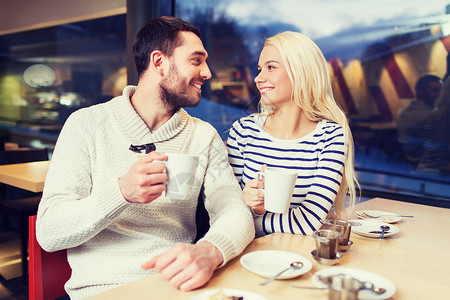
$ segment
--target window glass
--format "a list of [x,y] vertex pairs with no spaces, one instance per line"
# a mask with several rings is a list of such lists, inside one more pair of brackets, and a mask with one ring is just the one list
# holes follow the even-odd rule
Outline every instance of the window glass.
[[[299,31],[313,39],[322,50],[329,64],[336,99],[349,115],[356,148],[356,168],[365,195],[439,204],[442,199],[449,201],[448,185],[450,181],[449,147],[450,133],[449,82],[442,85],[434,79],[423,79],[417,93],[416,84],[427,74],[444,80],[447,73],[447,54],[450,47],[450,15],[446,14],[447,1],[439,0],[426,1],[412,0],[407,2],[388,0],[373,1],[281,0],[276,1],[236,0],[194,0],[190,1],[176,1],[175,15],[197,25],[203,34],[205,47],[209,53],[208,61],[213,77],[203,90],[203,99],[198,108],[188,109],[189,113],[213,124],[223,139],[227,139],[227,130],[239,118],[258,111],[259,94],[253,82],[260,51],[266,38],[286,30]],[[126,15],[110,17],[0,36],[0,133],[10,130],[12,134],[5,135],[25,144],[31,136],[36,137],[37,145],[53,146],[62,125],[70,113],[77,109],[105,101],[120,94],[126,83]],[[172,13],[171,3],[161,1],[161,14],[167,15]],[[418,120],[419,137],[409,134],[409,127],[413,132]]]
[[26,144],[25,137],[34,136],[34,146],[53,146],[62,125],[70,113],[80,108],[109,100],[113,96],[118,95],[126,84],[126,15],[119,15],[110,17],[69,24],[0,36],[0,42],[2,55],[0,59],[0,121],[3,127],[13,131],[12,136],[21,144]]
[[[400,199],[411,200],[422,197],[437,200],[450,198],[447,185],[450,181],[449,139],[450,99],[444,95],[449,93],[450,83],[441,90],[442,82],[447,72],[447,54],[450,47],[450,15],[446,14],[447,1],[414,1],[402,2],[389,0],[379,1],[298,1],[284,0],[263,2],[250,0],[205,1],[177,1],[177,16],[192,22],[200,28],[204,36],[204,42],[210,55],[208,62],[213,74],[209,90],[204,93],[205,100],[200,104],[200,108],[188,110],[191,114],[199,116],[214,124],[225,139],[232,122],[243,116],[257,111],[259,96],[253,81],[256,74],[256,66],[265,38],[286,30],[299,31],[313,39],[322,50],[329,64],[336,99],[349,115],[356,148],[356,165],[360,182],[366,195],[404,195]],[[416,92],[416,83],[425,75],[432,75],[420,92]]]

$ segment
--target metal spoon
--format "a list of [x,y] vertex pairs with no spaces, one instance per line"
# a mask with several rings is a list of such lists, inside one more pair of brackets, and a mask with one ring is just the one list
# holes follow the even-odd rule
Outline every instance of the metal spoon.
[[259,284],[262,285],[262,286],[267,284],[275,279],[285,272],[291,269],[297,270],[302,268],[303,267],[303,263],[299,261],[295,261],[290,264],[289,268],[287,268],[275,275],[271,277]]
[[374,287],[370,290],[373,292],[379,295],[380,295],[386,292],[386,289],[378,287]]
[[385,225],[381,225],[380,227],[382,231],[380,236],[379,239],[383,239],[384,237],[385,232],[389,231],[390,229],[390,227]]
[[[366,289],[378,295],[384,294],[386,291],[386,289],[377,287],[373,287],[371,288],[363,288],[361,289]],[[323,287],[319,287],[305,286],[291,285],[291,287],[305,289],[313,289],[324,290],[328,290],[328,288]]]
[[414,218],[414,216],[410,215],[394,215],[396,214],[392,215],[393,214],[385,215],[380,215],[376,216],[368,214],[364,212],[362,212],[363,215],[370,218],[374,218],[387,217],[401,217]]
[[384,294],[386,291],[386,289],[385,288],[375,287],[375,285],[373,283],[365,281],[364,282],[363,280],[361,289],[368,290],[378,295]]

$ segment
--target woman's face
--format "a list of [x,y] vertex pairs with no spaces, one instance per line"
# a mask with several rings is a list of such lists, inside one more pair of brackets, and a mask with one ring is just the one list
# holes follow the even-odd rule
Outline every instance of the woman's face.
[[291,99],[292,85],[285,66],[282,61],[279,51],[274,46],[268,45],[263,48],[263,49],[260,55],[258,66],[259,73],[256,77],[255,80],[256,85],[261,95],[261,101],[264,106],[271,106],[279,109],[287,103],[292,104]]

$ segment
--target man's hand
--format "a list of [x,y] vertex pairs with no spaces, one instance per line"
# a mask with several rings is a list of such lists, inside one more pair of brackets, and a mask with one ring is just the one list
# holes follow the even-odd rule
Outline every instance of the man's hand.
[[[247,206],[251,208],[256,214],[260,215],[265,213],[266,211],[264,207],[264,192],[260,189],[264,189],[264,177],[262,180],[254,179],[246,183],[246,185],[243,190],[243,199]],[[265,171],[266,165],[262,165],[262,171]]]
[[142,156],[137,162],[133,164],[125,175],[119,179],[118,183],[123,196],[128,202],[137,203],[148,203],[159,197],[166,188],[164,182],[168,179],[167,175],[164,171],[164,164],[157,161],[163,161],[167,159],[166,155],[154,151]]
[[161,254],[154,257],[150,260],[142,265],[143,269],[154,269],[161,274],[162,278],[169,281],[171,285],[183,291],[190,291],[202,286],[210,280],[214,271],[223,261],[222,255],[214,245],[208,242],[204,241],[197,244],[177,244],[171,249]]

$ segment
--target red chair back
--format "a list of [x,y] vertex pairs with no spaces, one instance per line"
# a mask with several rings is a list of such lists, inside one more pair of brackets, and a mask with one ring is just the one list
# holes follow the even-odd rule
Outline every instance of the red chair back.
[[66,250],[59,251],[50,253],[43,250],[38,243],[36,239],[36,215],[34,215],[29,217],[29,300],[41,300],[54,299],[65,295],[64,285],[70,277],[71,273],[71,270],[67,260]]

